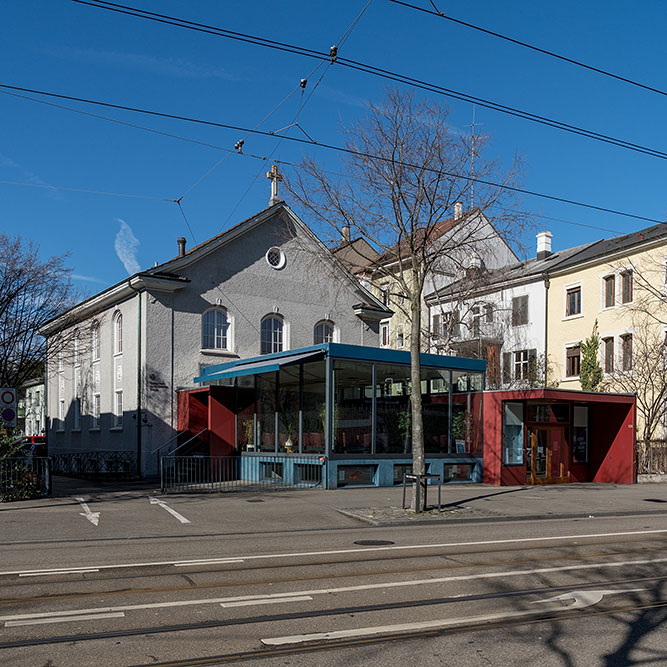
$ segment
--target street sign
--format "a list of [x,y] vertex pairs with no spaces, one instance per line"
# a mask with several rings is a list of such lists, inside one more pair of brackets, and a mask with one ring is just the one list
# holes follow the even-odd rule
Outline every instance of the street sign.
[[5,388],[0,388],[0,426],[11,427],[17,427],[17,402],[16,389],[4,387]]

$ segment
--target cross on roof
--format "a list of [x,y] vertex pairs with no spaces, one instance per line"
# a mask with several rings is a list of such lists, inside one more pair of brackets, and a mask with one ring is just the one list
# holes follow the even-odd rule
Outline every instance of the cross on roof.
[[269,202],[269,206],[272,206],[277,203],[280,199],[278,195],[278,183],[282,181],[283,177],[278,170],[278,166],[273,164],[270,171],[266,173],[266,177],[271,180],[271,196]]

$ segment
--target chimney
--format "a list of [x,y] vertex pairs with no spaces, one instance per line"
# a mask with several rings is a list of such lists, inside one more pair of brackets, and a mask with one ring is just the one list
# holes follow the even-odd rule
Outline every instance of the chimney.
[[345,224],[342,228],[342,241],[345,242],[349,243],[351,239],[351,235],[350,226]]
[[178,249],[178,256],[182,258],[185,254],[186,240],[184,237],[180,237],[177,239]]
[[454,220],[459,220],[463,215],[463,206],[462,202],[455,202],[454,207]]
[[552,235],[549,231],[539,232],[536,236],[537,240],[537,259],[542,260],[546,258],[552,254],[551,245]]

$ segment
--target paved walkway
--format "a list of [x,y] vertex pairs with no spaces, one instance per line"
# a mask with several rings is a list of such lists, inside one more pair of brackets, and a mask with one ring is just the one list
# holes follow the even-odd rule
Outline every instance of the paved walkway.
[[[339,527],[347,521],[364,522],[374,525],[411,524],[425,522],[476,522],[642,515],[664,515],[667,523],[667,484],[616,485],[612,484],[579,484],[507,487],[479,485],[448,484],[442,487],[442,508],[416,514],[402,509],[402,487],[376,488],[349,488],[334,490],[288,489],[239,491],[217,494],[170,494],[164,499],[180,502],[210,501],[216,505],[223,505],[226,515],[242,517],[252,525],[253,531]],[[97,482],[54,476],[54,496],[62,498],[83,495],[94,500],[106,501],[160,494],[157,485],[144,481],[122,482]],[[437,487],[429,487],[428,504],[437,505]],[[38,500],[25,503],[41,504]]]

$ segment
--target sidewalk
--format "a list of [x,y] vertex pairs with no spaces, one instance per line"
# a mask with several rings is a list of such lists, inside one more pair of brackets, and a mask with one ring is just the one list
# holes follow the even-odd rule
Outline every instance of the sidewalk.
[[[345,498],[339,497],[339,510],[351,517],[375,525],[386,525],[443,522],[468,522],[527,520],[658,514],[667,516],[667,485],[659,484],[625,485],[603,484],[577,484],[507,487],[481,485],[445,485],[442,490],[442,507],[437,509],[437,487],[429,487],[428,503],[431,509],[422,513],[415,513],[402,509],[402,488],[385,489],[388,503],[373,502],[376,490],[367,488],[365,497],[360,496],[361,490],[350,491],[349,499],[354,501],[343,506]],[[409,488],[406,493],[406,505],[412,495]],[[377,494],[378,501],[383,495]]]
[[[344,518],[373,525],[391,525],[450,522],[478,522],[644,515],[667,515],[667,484],[616,485],[612,484],[573,484],[502,487],[484,485],[450,484],[442,486],[441,509],[437,508],[438,488],[430,485],[427,500],[431,509],[421,514],[402,509],[403,487],[346,488],[334,490],[281,488],[213,494],[168,494],[163,498],[186,503],[190,501],[210,501],[217,506],[223,506],[226,514],[243,518],[257,530],[273,531],[278,526],[284,529],[287,523],[295,529],[340,527]],[[116,482],[98,482],[54,477],[54,496],[61,497],[83,494],[92,499],[109,500],[160,494],[158,484],[144,481]],[[406,488],[406,505],[410,502],[411,488]]]
[[[135,539],[140,537],[262,534],[359,528],[374,526],[479,524],[482,531],[485,523],[622,516],[662,516],[667,528],[667,484],[616,485],[596,484],[575,484],[542,486],[500,487],[480,485],[448,484],[442,486],[442,508],[416,514],[401,508],[403,487],[346,488],[334,490],[279,488],[221,493],[160,495],[159,485],[151,481],[96,481],[54,476],[54,497],[0,504],[5,539],[35,539],[30,530],[38,531],[41,539],[94,539]],[[186,516],[192,522],[185,525],[156,518],[155,511],[148,501],[149,497],[162,498],[170,507]],[[92,511],[102,511],[103,519],[94,533],[80,517],[79,497],[89,504]],[[427,499],[430,506],[437,504],[437,487],[430,486]],[[407,489],[406,502],[410,499],[411,489]]]

